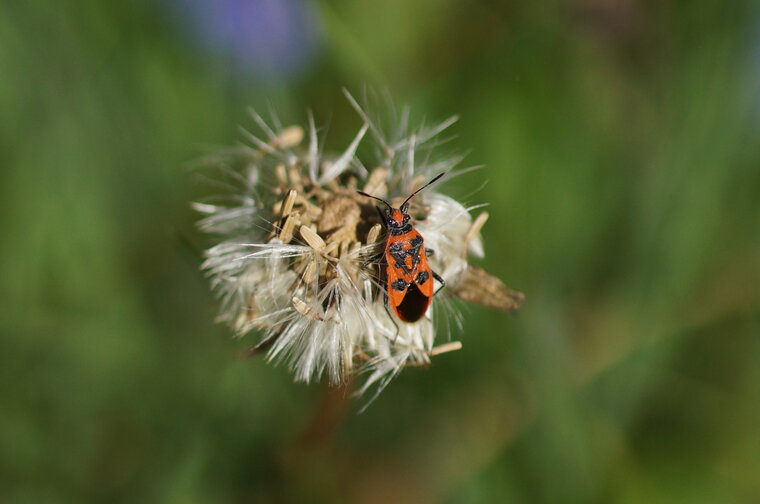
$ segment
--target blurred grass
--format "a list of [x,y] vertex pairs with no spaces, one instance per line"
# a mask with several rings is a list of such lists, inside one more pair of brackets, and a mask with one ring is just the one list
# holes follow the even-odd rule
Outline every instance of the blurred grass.
[[[0,502],[260,502],[277,501],[747,503],[760,501],[760,318],[760,179],[759,10],[749,2],[520,2],[333,2],[320,4],[323,45],[315,65],[289,81],[264,84],[200,50],[161,3],[106,3],[83,0],[65,5],[42,1],[0,5],[0,211],[3,229],[0,257]],[[208,147],[234,142],[248,106],[262,107],[272,99],[283,118],[301,121],[307,107],[330,124],[330,140],[337,148],[358,123],[339,91],[368,85],[387,88],[421,120],[461,115],[454,147],[471,153],[465,162],[488,166],[447,191],[465,196],[489,180],[469,201],[490,203],[484,265],[529,296],[516,318],[468,306],[463,351],[438,358],[430,371],[405,371],[364,415],[349,413],[337,428],[307,442],[304,435],[328,393],[318,386],[293,385],[285,368],[231,359],[239,346],[214,322],[215,304],[198,269],[200,243],[187,202],[209,190],[186,167]]]

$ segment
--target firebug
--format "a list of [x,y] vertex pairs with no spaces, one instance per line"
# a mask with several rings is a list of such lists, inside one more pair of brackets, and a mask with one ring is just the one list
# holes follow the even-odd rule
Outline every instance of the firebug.
[[[408,196],[399,208],[395,208],[383,199],[360,191],[356,191],[362,195],[382,202],[388,208],[384,210],[377,206],[386,231],[386,238],[384,251],[368,259],[364,265],[374,263],[384,267],[386,308],[390,306],[400,321],[411,323],[416,322],[424,316],[434,295],[445,286],[445,280],[429,267],[427,257],[433,254],[433,250],[425,248],[423,238],[410,222],[409,207],[411,198],[444,176],[445,172],[438,175]],[[433,279],[438,280],[441,285],[434,293]]]

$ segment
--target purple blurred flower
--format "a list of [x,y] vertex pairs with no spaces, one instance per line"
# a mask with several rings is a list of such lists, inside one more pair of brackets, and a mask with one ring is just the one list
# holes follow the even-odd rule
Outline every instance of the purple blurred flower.
[[199,44],[219,56],[228,60],[235,70],[267,80],[287,79],[306,70],[314,59],[319,40],[319,22],[317,13],[311,4],[304,0],[169,0],[170,5],[193,37]]

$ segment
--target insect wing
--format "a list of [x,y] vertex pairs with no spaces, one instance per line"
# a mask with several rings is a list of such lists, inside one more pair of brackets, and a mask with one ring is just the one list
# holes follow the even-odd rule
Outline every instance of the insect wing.
[[415,283],[411,283],[407,289],[400,304],[394,307],[394,310],[401,320],[409,323],[417,321],[423,317],[427,310],[431,300],[431,296],[425,295]]
[[417,269],[415,272],[414,280],[421,293],[430,298],[433,298],[434,288],[433,276],[428,265],[424,247],[424,245],[420,247],[419,257],[419,261]]
[[[404,322],[415,322],[423,317],[429,306],[433,295],[433,281],[419,233],[413,232],[403,240],[403,246],[388,250],[387,256],[388,262],[388,290],[390,303],[397,316]],[[414,246],[410,245],[416,240],[420,240]],[[401,243],[401,239],[395,243]],[[403,251],[399,251],[400,247]]]

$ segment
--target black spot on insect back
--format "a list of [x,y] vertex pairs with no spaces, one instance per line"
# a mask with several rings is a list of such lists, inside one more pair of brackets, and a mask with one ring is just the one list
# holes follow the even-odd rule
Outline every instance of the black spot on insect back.
[[395,280],[392,284],[393,289],[399,291],[405,291],[408,285],[407,282],[402,279],[398,278],[400,279]]
[[420,285],[426,282],[429,278],[429,274],[427,271],[423,270],[418,273],[416,278],[415,279],[415,283],[419,285]]

